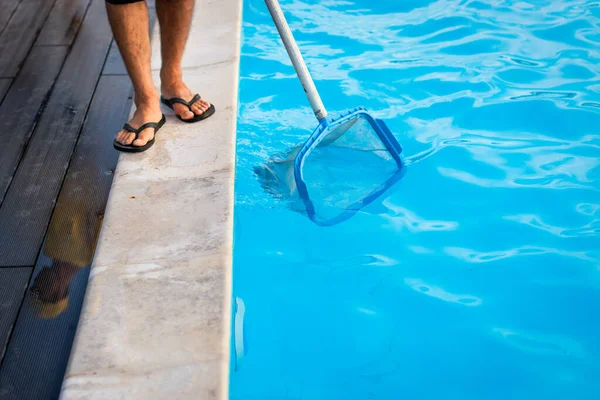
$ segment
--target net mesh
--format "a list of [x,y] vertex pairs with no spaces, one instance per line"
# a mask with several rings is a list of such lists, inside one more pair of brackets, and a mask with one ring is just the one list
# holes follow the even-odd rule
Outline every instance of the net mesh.
[[317,147],[306,155],[302,169],[302,179],[305,183],[310,200],[314,208],[314,213],[322,220],[332,219],[347,211],[357,211],[363,206],[362,201],[383,185],[397,173],[398,169],[396,162],[377,134],[370,122],[359,116],[344,123],[338,127],[327,132]]
[[[399,173],[399,166],[387,147],[382,141],[376,130],[381,127],[359,114],[330,129],[325,129],[319,136],[320,142],[310,150],[304,153],[300,151],[301,146],[290,150],[285,154],[276,156],[264,165],[255,170],[261,182],[262,187],[270,194],[281,199],[288,199],[292,208],[297,211],[307,212],[314,222],[323,222],[341,220],[360,209],[388,186]],[[301,164],[301,174],[294,174],[294,159],[299,153],[303,160]],[[306,189],[306,194],[298,193],[298,177]]]

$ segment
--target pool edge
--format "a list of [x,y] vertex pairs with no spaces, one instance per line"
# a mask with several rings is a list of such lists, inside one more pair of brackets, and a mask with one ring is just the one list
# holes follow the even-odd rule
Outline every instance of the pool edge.
[[[217,114],[198,124],[183,124],[168,115],[168,122],[158,135],[156,145],[143,155],[121,155],[115,175],[93,264],[81,316],[61,394],[61,399],[90,399],[121,398],[162,399],[168,396],[178,399],[227,399],[228,390],[232,268],[233,213],[236,125],[237,119],[242,0],[224,0],[230,3],[198,0],[183,64],[186,82],[216,105]],[[155,69],[160,60],[158,30],[155,26],[152,37],[154,78],[158,84],[158,73]],[[194,44],[194,32],[203,32],[202,44]]]

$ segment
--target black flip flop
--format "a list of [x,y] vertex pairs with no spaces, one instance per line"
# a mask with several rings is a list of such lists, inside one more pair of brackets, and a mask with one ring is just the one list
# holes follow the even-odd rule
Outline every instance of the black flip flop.
[[176,103],[182,104],[188,107],[188,108],[195,116],[189,119],[184,119],[176,114],[177,118],[182,121],[188,123],[192,123],[200,121],[205,119],[211,116],[215,113],[215,107],[211,104],[209,108],[203,113],[197,116],[193,111],[191,106],[202,97],[198,94],[197,94],[188,102],[181,98],[176,97],[169,99],[167,99],[161,96],[161,102],[173,110],[173,104]]
[[154,137],[143,146],[136,146],[132,144],[130,145],[124,145],[120,143],[115,139],[113,144],[115,149],[124,152],[133,153],[137,153],[142,152],[150,148],[154,144],[156,135],[159,129],[165,124],[166,120],[164,113],[161,119],[159,122],[151,122],[143,124],[139,128],[135,129],[128,124],[129,123],[124,124],[123,129],[127,131],[135,134],[134,142],[138,137],[139,133],[145,129],[150,128],[154,128]]

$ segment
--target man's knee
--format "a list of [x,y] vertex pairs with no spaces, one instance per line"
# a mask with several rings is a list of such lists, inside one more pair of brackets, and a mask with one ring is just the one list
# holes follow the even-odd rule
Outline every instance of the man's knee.
[[134,3],[139,2],[146,1],[144,0],[104,0],[108,3],[118,5]]

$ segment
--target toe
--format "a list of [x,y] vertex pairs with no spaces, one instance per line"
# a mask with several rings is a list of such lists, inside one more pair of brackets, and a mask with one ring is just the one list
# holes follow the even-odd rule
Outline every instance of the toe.
[[139,134],[137,139],[133,141],[133,145],[136,146],[142,146],[147,145],[148,141],[152,140],[154,134],[153,129],[149,128],[144,130]]
[[116,139],[118,143],[125,145],[129,145],[133,139],[133,134],[124,130],[121,130],[117,135]]
[[196,108],[194,110],[197,115],[200,115],[205,112],[210,108],[210,103],[202,99],[195,103]]
[[177,103],[173,105],[173,106],[175,113],[183,119],[189,119],[194,117],[194,112],[190,111],[188,107],[182,104],[177,104]]
[[203,112],[208,108],[207,106],[207,102],[205,100],[201,99],[196,103],[196,104],[200,110],[204,111]]
[[204,111],[204,110],[199,102],[197,102],[192,105],[192,109],[195,115],[201,115]]
[[122,144],[127,145],[131,145],[135,137],[135,134],[131,132],[125,132],[124,135]]

